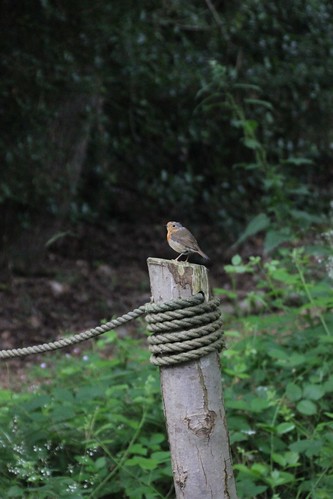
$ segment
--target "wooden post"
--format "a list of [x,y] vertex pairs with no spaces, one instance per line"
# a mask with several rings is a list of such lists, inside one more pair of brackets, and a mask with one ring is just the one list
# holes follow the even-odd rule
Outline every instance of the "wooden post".
[[[235,486],[223,400],[220,365],[218,352],[214,352],[197,360],[160,368],[163,402],[170,447],[176,494],[177,499],[237,499]],[[171,260],[147,258],[153,302],[157,303],[179,298],[187,298],[202,291],[208,300],[210,294],[207,270],[204,266]]]

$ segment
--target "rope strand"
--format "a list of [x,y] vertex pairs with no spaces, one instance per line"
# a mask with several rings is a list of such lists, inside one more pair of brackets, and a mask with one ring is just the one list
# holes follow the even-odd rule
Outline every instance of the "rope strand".
[[17,349],[0,350],[0,360],[47,352],[73,345],[86,340],[91,339],[141,316],[146,314],[147,329],[151,334],[148,338],[148,346],[151,353],[151,361],[154,365],[165,366],[196,359],[215,350],[220,351],[223,347],[222,322],[219,307],[219,299],[213,299],[204,303],[204,294],[200,293],[186,299],[178,299],[159,304],[153,303],[147,303],[125,314],[102,325],[74,335],[51,342]]

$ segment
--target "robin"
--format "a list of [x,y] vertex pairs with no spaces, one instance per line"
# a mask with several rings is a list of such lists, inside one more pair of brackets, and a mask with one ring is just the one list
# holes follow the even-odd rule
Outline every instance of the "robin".
[[176,259],[177,260],[183,255],[187,255],[186,262],[190,254],[197,253],[202,256],[205,260],[209,260],[209,258],[200,248],[195,238],[189,230],[184,227],[178,222],[171,221],[167,223],[166,227],[167,229],[167,241],[170,247],[177,252],[180,253]]

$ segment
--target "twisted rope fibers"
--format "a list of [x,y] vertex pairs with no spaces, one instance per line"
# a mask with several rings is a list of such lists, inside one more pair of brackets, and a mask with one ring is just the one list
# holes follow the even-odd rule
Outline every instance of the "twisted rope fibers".
[[32,354],[42,353],[73,345],[78,343],[98,336],[110,330],[137,318],[146,313],[146,308],[147,304],[146,304],[118,318],[112,320],[100,326],[74,335],[51,342],[27,347],[17,349],[3,350],[0,351],[0,360],[3,359],[21,357]]
[[[186,308],[164,313],[148,313],[146,317],[148,331],[152,333],[147,339],[149,348],[151,354],[150,360],[152,364],[160,366],[166,366],[200,358],[201,357],[216,350],[220,351],[224,344],[222,332],[222,321],[219,309],[219,299],[214,299],[203,303],[204,297],[201,293],[202,303],[192,306],[189,302]],[[179,315],[183,315],[182,320]]]
[[134,310],[95,328],[52,342],[16,349],[0,350],[0,359],[14,358],[23,356],[51,351],[72,345],[98,336],[108,331],[146,314],[147,328],[151,334],[148,338],[148,344],[151,355],[150,361],[155,365],[162,366],[171,365],[199,358],[215,350],[219,351],[223,348],[222,323],[219,307],[219,299],[214,299],[204,303],[204,294],[200,293],[186,299],[178,299],[158,304],[154,303],[147,303]]

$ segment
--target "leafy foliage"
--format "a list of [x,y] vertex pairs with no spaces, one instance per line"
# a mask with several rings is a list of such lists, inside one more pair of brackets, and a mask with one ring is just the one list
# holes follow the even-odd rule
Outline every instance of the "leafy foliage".
[[[225,402],[229,410],[229,425],[232,445],[236,452],[235,468],[238,472],[238,492],[240,497],[307,497],[330,498],[333,491],[333,432],[332,396],[333,390],[332,362],[333,328],[333,296],[331,282],[327,275],[321,279],[313,279],[315,269],[311,269],[311,258],[301,249],[294,249],[291,254],[286,249],[283,260],[271,260],[264,263],[259,257],[251,257],[247,264],[238,256],[233,257],[232,265],[225,267],[233,281],[233,291],[228,293],[236,302],[237,322],[229,324],[230,330],[226,332],[230,345],[224,355]],[[237,287],[238,278],[247,273],[257,276],[256,290],[248,294],[241,307],[238,302]]]
[[[253,218],[239,238],[236,245],[240,244],[250,236],[266,230],[266,236],[264,244],[264,250],[269,253],[282,243],[296,238],[301,232],[305,232],[314,224],[324,220],[323,216],[318,215],[318,206],[311,205],[315,201],[309,197],[309,186],[299,184],[299,179],[290,167],[305,165],[307,167],[313,163],[309,159],[285,154],[281,151],[278,156],[272,145],[273,136],[267,137],[266,131],[268,127],[271,133],[274,129],[273,106],[269,101],[258,98],[262,92],[261,88],[255,85],[236,83],[228,72],[227,67],[212,61],[212,82],[199,93],[204,96],[201,106],[206,113],[217,107],[222,107],[231,113],[232,119],[231,123],[237,130],[241,130],[243,136],[241,140],[245,148],[241,153],[245,159],[233,166],[239,170],[244,170],[253,186],[261,193],[258,203],[253,199],[251,208],[255,207],[262,211]],[[262,121],[256,119],[257,114]],[[260,115],[263,109],[265,115]]]
[[[106,493],[110,497],[166,497],[171,483],[171,471],[164,432],[161,405],[155,402],[159,399],[159,381],[148,362],[147,351],[138,349],[138,342],[131,340],[117,340],[115,333],[111,332],[98,342],[97,353],[90,352],[79,359],[66,355],[47,366],[43,364],[32,376],[45,379],[44,388],[33,393],[12,394],[3,390],[0,418],[4,424],[1,440],[1,455],[4,466],[0,485],[1,495],[8,497],[71,497],[104,497]],[[106,360],[100,353],[108,344],[114,347],[114,358]],[[56,383],[51,382],[52,378],[57,379]]]
[[[203,2],[121,2],[116,5],[101,1],[93,6],[87,1],[44,1],[17,5],[7,0],[2,3],[0,21],[4,40],[3,77],[0,84],[1,112],[7,123],[0,142],[5,155],[0,182],[0,206],[8,219],[6,229],[13,225],[13,219],[26,228],[42,205],[44,215],[64,219],[70,214],[73,219],[142,214],[147,210],[174,216],[184,212],[224,226],[227,231],[237,231],[244,222],[244,213],[256,214],[283,205],[282,192],[289,203],[298,200],[293,217],[300,221],[296,209],[301,211],[303,219],[323,202],[322,193],[327,194],[327,172],[331,163],[332,64],[331,45],[333,30],[332,2],[325,0],[313,0],[306,5],[300,0],[285,8],[272,0],[264,3],[251,0],[224,5],[217,4],[214,11]],[[264,169],[263,149],[271,153],[267,163],[272,167]],[[202,104],[203,95],[212,99]]]
[[[233,284],[232,288],[215,290],[234,305],[230,316],[226,317],[228,346],[222,357],[225,398],[239,497],[278,498],[293,497],[329,499],[333,491],[333,431],[332,397],[333,297],[330,279],[327,274],[319,273],[312,256],[305,249],[283,250],[280,259],[263,261],[257,256],[246,262],[236,255],[226,270]],[[0,494],[5,497],[92,497],[128,497],[133,498],[172,497],[172,478],[161,405],[158,373],[148,362],[148,353],[138,340],[128,338],[118,339],[116,332],[110,332],[97,342],[95,350],[80,357],[68,356],[51,357],[31,374],[30,386],[35,387],[35,380],[43,381],[41,385],[25,392],[0,391],[0,443],[1,469]],[[256,288],[241,301],[237,283],[246,273],[253,276]],[[328,247],[326,261],[331,265],[331,254]]]

